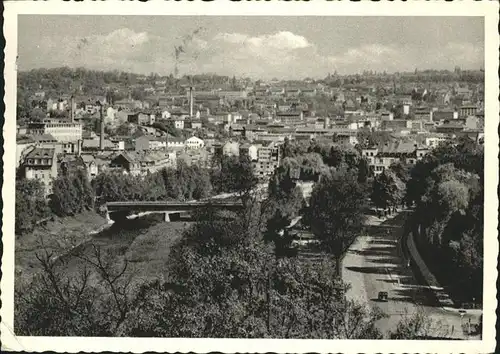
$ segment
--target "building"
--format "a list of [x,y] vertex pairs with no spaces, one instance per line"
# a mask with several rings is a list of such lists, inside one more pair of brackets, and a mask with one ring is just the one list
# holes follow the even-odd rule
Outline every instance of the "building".
[[250,160],[251,161],[257,161],[258,157],[258,146],[256,145],[245,143],[246,144],[242,144],[239,148],[239,156],[247,156]]
[[94,156],[89,154],[85,154],[80,156],[84,164],[85,164],[89,180],[91,180],[96,177],[99,173],[99,166]]
[[27,138],[22,138],[24,139],[17,139],[16,144],[16,169],[22,164],[25,158],[26,154],[33,150],[36,146],[35,142],[31,139]]
[[362,156],[366,158],[370,167],[375,174],[379,174],[390,167],[393,163],[414,164],[424,156],[429,150],[427,147],[419,147],[415,144],[398,142],[399,143],[390,144],[362,149]]
[[222,154],[226,156],[239,156],[239,142],[229,141],[222,146]]
[[184,129],[185,125],[185,121],[184,117],[182,117],[176,116],[178,117],[173,117],[171,118],[174,123],[175,128],[180,130]]
[[413,114],[414,112],[415,119],[418,120],[432,121],[433,119],[433,113],[430,108],[426,107],[417,107],[418,108],[415,108]]
[[279,146],[274,143],[270,143],[269,145],[259,147],[257,151],[257,161],[252,162],[253,167],[255,176],[260,179],[267,179],[274,174],[275,169],[279,166],[280,160],[280,151]]
[[194,129],[194,130],[203,128],[202,127],[202,122],[200,119],[196,119],[186,119],[184,122],[184,128],[189,129]]
[[99,139],[83,139],[81,151],[95,151],[99,150],[116,151],[121,151],[125,150],[125,142],[121,140],[113,139],[103,139],[103,146],[101,147]]
[[189,166],[195,165],[206,169],[209,165],[210,158],[210,154],[207,150],[203,149],[191,149],[189,150],[183,151],[178,154],[177,159],[181,160]]
[[171,148],[176,150],[185,148],[185,141],[183,138],[179,137],[168,136],[167,139],[167,148]]
[[164,138],[154,136],[150,136],[144,135],[135,139],[135,151],[142,151],[155,150],[166,149],[167,147],[167,140]]
[[191,136],[193,137],[188,138],[185,142],[186,147],[192,149],[199,149],[204,147],[205,145],[204,141],[201,139],[195,136]]
[[175,160],[176,162],[175,154],[158,151],[149,151],[137,155],[136,160],[138,160],[140,164],[140,170],[141,174],[151,173],[156,172],[164,168],[169,168],[175,166]]
[[36,135],[40,135],[49,134],[53,136],[58,142],[78,142],[78,140],[82,140],[83,130],[82,124],[78,123],[67,122],[61,121],[60,122],[54,121],[48,121],[41,123],[29,123],[27,129],[27,134]]
[[296,123],[304,120],[304,116],[302,111],[298,112],[280,112],[276,113],[275,118],[275,120],[279,121],[286,124],[292,123]]
[[458,112],[456,112],[452,110],[437,110],[432,113],[432,120],[437,122],[447,120],[458,119]]
[[407,128],[413,131],[423,131],[424,129],[424,124],[422,124],[426,121],[422,120],[411,120],[407,121]]
[[451,120],[450,122],[446,122],[443,124],[439,125],[435,127],[436,132],[439,133],[451,135],[456,135],[456,134],[461,132],[465,130],[465,125],[460,122],[457,122],[457,124],[453,124]]
[[44,192],[46,196],[52,194],[52,185],[53,181],[58,175],[57,163],[55,149],[49,148],[35,148],[25,155],[23,166],[25,178],[30,179],[38,179],[44,186]]
[[394,114],[391,112],[382,112],[380,115],[380,120],[383,121],[392,121],[394,118]]
[[215,124],[231,124],[232,122],[232,118],[231,114],[223,112],[218,112],[220,113],[213,114],[212,116],[208,117],[208,121],[211,122],[213,122]]
[[465,106],[461,106],[459,112],[459,116],[462,117],[472,116],[476,114],[478,109],[477,108],[476,106],[470,105],[463,105]]
[[293,135],[291,134],[284,133],[278,132],[264,132],[260,133],[257,133],[253,135],[254,140],[264,142],[271,143],[269,142],[277,143],[284,142],[286,138],[287,138],[291,139]]
[[317,93],[317,90],[314,88],[305,88],[301,90],[301,94],[306,97],[315,97]]
[[342,132],[338,133],[334,133],[336,142],[345,145],[349,145],[356,146],[359,142],[357,136],[357,134],[353,132]]
[[433,134],[425,137],[425,146],[426,146],[431,149],[436,147],[440,144],[448,140],[448,138],[443,134]]
[[381,129],[384,130],[396,131],[409,128],[408,123],[410,121],[399,119],[396,119],[392,120],[385,120],[381,122]]
[[285,89],[283,88],[277,87],[273,87],[271,88],[270,88],[268,92],[269,92],[271,96],[277,96],[277,97],[285,95]]
[[141,166],[140,162],[135,154],[130,154],[126,152],[120,153],[111,160],[109,165],[110,169],[121,170],[125,173],[129,173],[135,175],[140,174],[141,170]]
[[138,112],[140,113],[130,114],[128,115],[127,119],[129,123],[133,123],[139,125],[150,125],[154,124],[155,120],[155,116],[154,114],[146,113]]
[[297,88],[290,88],[286,90],[286,96],[289,97],[297,97],[301,94],[301,90]]
[[239,100],[244,99],[248,97],[248,93],[245,91],[218,91],[217,94],[220,97],[222,97],[228,100]]

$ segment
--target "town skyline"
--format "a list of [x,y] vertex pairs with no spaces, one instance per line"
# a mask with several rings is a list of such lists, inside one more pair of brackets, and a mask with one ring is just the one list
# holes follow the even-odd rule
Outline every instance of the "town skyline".
[[[399,17],[311,18],[285,17],[279,19],[268,17],[171,17],[167,19],[151,16],[24,16],[19,16],[19,70],[23,71],[37,68],[80,67],[96,70],[116,70],[144,74],[155,73],[166,75],[177,72],[180,76],[209,73],[268,80],[276,77],[285,80],[303,79],[307,76],[317,80],[337,71],[341,76],[369,71],[389,73],[430,70],[452,70],[456,66],[466,70],[475,70],[484,68],[484,32],[482,18],[457,18],[445,17],[433,18]],[[181,48],[176,57],[175,48]],[[170,25],[166,32],[165,23]]]

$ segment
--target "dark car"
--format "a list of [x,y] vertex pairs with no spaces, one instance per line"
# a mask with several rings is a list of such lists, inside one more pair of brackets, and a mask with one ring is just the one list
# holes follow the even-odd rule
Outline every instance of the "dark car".
[[388,300],[388,293],[384,291],[382,291],[378,293],[378,300],[380,301],[387,302]]

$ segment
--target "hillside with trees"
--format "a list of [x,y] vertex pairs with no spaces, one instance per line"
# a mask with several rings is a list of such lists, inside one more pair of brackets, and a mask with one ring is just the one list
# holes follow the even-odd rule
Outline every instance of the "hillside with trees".
[[441,146],[435,149],[412,169],[407,184],[407,203],[415,203],[413,226],[414,237],[422,255],[442,283],[447,287],[458,302],[480,301],[482,297],[484,227],[484,152],[483,147],[463,138],[458,144]]

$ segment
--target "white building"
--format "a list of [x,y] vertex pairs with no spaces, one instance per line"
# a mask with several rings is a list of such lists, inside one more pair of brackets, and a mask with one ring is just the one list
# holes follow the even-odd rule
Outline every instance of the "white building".
[[174,124],[175,128],[180,129],[184,129],[184,118],[175,118],[174,120]]
[[170,112],[166,110],[162,111],[161,115],[162,119],[169,119],[171,116]]
[[78,123],[64,122],[46,122],[42,123],[31,123],[28,125],[27,134],[38,135],[49,134],[53,136],[58,142],[77,142],[82,139],[83,133],[83,129],[82,124]]
[[106,114],[104,120],[106,124],[114,124],[115,122],[117,110],[116,110],[112,107],[108,107],[106,111]]
[[168,137],[167,140],[167,148],[181,149],[185,148],[185,142],[183,138],[173,137]]
[[204,141],[201,139],[195,136],[193,136],[188,139],[185,142],[186,147],[193,149],[199,149],[204,147],[205,145]]
[[239,148],[239,155],[242,156],[249,156],[247,157],[251,160],[249,161],[256,161],[258,158],[258,149],[260,145],[259,146],[252,144],[242,144]]
[[234,142],[230,141],[225,144],[224,144],[222,149],[223,153],[223,155],[228,156],[239,156],[239,144],[238,142]]

